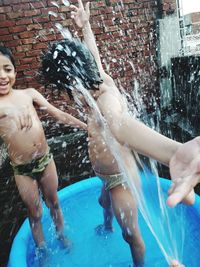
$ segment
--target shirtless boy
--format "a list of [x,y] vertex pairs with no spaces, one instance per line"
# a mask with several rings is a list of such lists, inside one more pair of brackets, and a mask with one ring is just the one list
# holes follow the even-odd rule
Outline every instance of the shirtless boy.
[[33,104],[36,104],[47,112],[61,122],[71,126],[85,129],[87,125],[70,115],[61,111],[53,106],[38,92],[34,89],[17,90],[13,89],[16,77],[15,65],[13,57],[9,49],[0,46],[0,132],[0,136],[6,144],[14,174],[15,180],[20,194],[28,210],[29,219],[32,232],[38,251],[45,249],[45,241],[41,223],[42,209],[39,190],[39,187],[43,194],[46,204],[50,209],[51,215],[54,221],[58,237],[66,248],[70,243],[64,235],[64,226],[63,217],[57,194],[58,180],[55,164],[47,143],[42,126]]
[[[81,0],[78,0],[79,6],[71,6],[72,11],[71,14],[75,22],[82,30],[85,43],[94,57],[93,61],[86,47],[78,40],[71,38],[56,43],[49,47],[49,50],[43,58],[43,75],[47,84],[53,83],[61,89],[65,89],[69,94],[77,97],[80,93],[79,82],[83,85],[85,89],[90,91],[114,136],[117,139],[116,144],[124,161],[127,168],[132,170],[132,166],[136,166],[129,147],[144,155],[149,156],[167,165],[168,165],[171,158],[181,144],[171,140],[157,133],[131,117],[122,96],[111,77],[104,72],[95,39],[90,26],[89,19],[90,14],[88,2],[85,11]],[[137,204],[131,193],[124,177],[112,153],[106,143],[102,131],[102,125],[99,121],[96,115],[95,110],[91,109],[88,113],[89,154],[92,165],[95,172],[104,182],[100,199],[100,203],[104,209],[104,223],[96,229],[98,232],[112,231],[112,225],[113,211],[122,230],[123,237],[130,247],[134,266],[140,267],[144,265],[144,255],[145,247],[139,229],[137,218]],[[194,200],[193,191],[185,200],[191,204]],[[131,176],[133,180],[137,181],[137,173],[132,171]],[[57,56],[55,60],[54,52]]]

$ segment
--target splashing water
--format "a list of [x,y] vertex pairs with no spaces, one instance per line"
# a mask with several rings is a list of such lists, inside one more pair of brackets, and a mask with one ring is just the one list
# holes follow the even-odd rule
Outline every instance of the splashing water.
[[57,7],[58,9],[59,7],[59,6],[56,2],[52,1],[51,0],[51,4]]
[[48,14],[55,17],[58,17],[58,14],[52,11],[49,11]]
[[[168,210],[166,206],[165,202],[158,178],[157,179],[158,191],[159,207],[161,211],[161,214],[152,214],[153,210],[151,208],[151,215],[150,213],[148,205],[145,200],[145,196],[142,194],[142,190],[138,190],[138,184],[140,184],[140,179],[139,175],[134,179],[138,182],[136,186],[132,178],[134,172],[134,176],[136,174],[138,169],[136,164],[132,166],[132,170],[129,171],[126,167],[125,161],[123,163],[123,158],[119,156],[121,154],[119,150],[119,146],[115,139],[112,135],[110,130],[96,103],[88,92],[88,91],[83,88],[79,81],[77,81],[79,89],[84,96],[90,107],[95,111],[97,115],[97,119],[101,122],[102,126],[102,134],[105,140],[113,154],[117,160],[120,167],[122,171],[125,175],[132,190],[133,194],[137,199],[139,208],[147,224],[152,232],[158,243],[160,247],[167,262],[170,260],[169,255],[173,258],[181,259],[181,252],[177,252],[184,249],[178,249],[178,245],[177,241],[174,237],[173,229],[170,225],[170,218]],[[143,108],[144,106],[138,94],[134,96],[135,98],[133,112],[133,116],[140,117],[144,112]],[[57,23],[56,22],[55,27],[60,31],[64,38],[71,39],[72,36],[68,29],[64,28],[61,24]],[[160,226],[162,230],[163,236],[157,236],[157,232],[154,228],[154,223],[155,219],[160,221]],[[180,229],[180,233],[176,234],[182,246],[183,245],[184,237],[184,221],[182,219],[183,225]],[[138,164],[145,170],[145,168],[139,159],[138,155],[135,152],[134,154]],[[157,173],[155,162],[151,162],[152,170]],[[63,4],[67,6],[69,5],[69,1],[63,0]],[[135,79],[135,88],[139,88],[137,81]],[[57,7],[59,7],[57,3],[50,2]],[[148,179],[148,172],[143,171],[146,173],[146,179]],[[102,16],[102,24],[106,27]],[[181,215],[173,214],[174,218]],[[121,7],[123,7],[123,1],[121,1]],[[55,16],[55,14],[51,13],[49,14]],[[150,124],[153,122],[150,120]],[[145,117],[148,118],[147,114]],[[134,91],[138,93],[135,89]],[[56,58],[56,55],[53,56]]]
[[[123,157],[118,143],[113,136],[109,128],[96,103],[88,91],[83,88],[79,81],[77,81],[78,85],[78,90],[84,95],[85,99],[94,112],[98,122],[100,122],[102,126],[102,130],[101,133],[105,140],[109,148],[112,152],[118,163],[121,170],[125,177],[127,177],[127,181],[130,187],[134,197],[136,197],[138,203],[139,209],[156,240],[167,262],[170,263],[170,259],[175,258],[181,260],[182,258],[182,249],[184,238],[184,220],[182,219],[182,225],[179,232],[174,233],[174,229],[171,225],[171,219],[176,220],[177,216],[180,219],[182,212],[181,208],[178,214],[171,210],[169,215],[169,209],[166,207],[164,195],[161,188],[158,175],[157,174],[158,196],[159,208],[153,207],[149,207],[145,199],[145,196],[140,188],[140,178],[137,165],[134,160],[131,168],[127,168],[127,165]],[[138,163],[141,166],[143,166],[145,177],[148,180],[149,173],[145,169],[136,153],[134,153]],[[157,171],[154,163],[152,163],[152,168],[155,173],[157,173]],[[159,221],[159,226],[156,230],[154,226]],[[159,210],[161,212],[155,212],[155,210]]]
[[66,0],[62,0],[63,4],[68,7],[69,5],[70,7],[70,2]]

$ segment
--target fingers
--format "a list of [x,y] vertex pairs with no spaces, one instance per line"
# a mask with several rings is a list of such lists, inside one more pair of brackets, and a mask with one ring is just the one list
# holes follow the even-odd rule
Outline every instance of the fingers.
[[29,130],[32,126],[32,119],[29,113],[28,118],[28,128]]
[[74,5],[70,5],[70,9],[76,11],[78,11],[78,7],[77,7]]
[[30,112],[29,107],[25,106],[25,108],[24,106],[20,114],[19,115],[19,119],[21,130],[25,130],[25,131],[29,130],[32,126],[32,119],[30,115]]
[[192,188],[192,177],[190,176],[187,177],[182,179],[174,183],[172,187],[170,188],[169,192],[169,196],[167,200],[167,205],[171,207],[174,207],[184,199],[190,192]]
[[81,0],[78,0],[79,7],[84,9],[84,8],[83,4]]
[[87,16],[90,17],[90,2],[87,2],[86,4],[86,8],[85,6]]
[[14,120],[15,123],[18,130],[19,130],[23,129],[21,127],[20,117],[17,116]]
[[26,130],[26,120],[24,112],[21,113],[23,114],[20,114],[19,118],[20,126],[21,130]]
[[87,2],[85,8],[87,15],[90,15],[90,2]]
[[71,17],[72,19],[75,18],[75,17],[77,13],[78,12],[71,11]]
[[175,188],[175,184],[173,182],[169,190],[168,191],[168,195],[169,195],[173,192]]

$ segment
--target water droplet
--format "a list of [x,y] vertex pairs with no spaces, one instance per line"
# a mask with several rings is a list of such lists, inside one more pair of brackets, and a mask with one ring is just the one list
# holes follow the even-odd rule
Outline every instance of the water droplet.
[[48,14],[54,16],[54,17],[58,17],[58,14],[52,11],[49,11]]
[[58,55],[58,51],[56,50],[53,54],[53,59],[56,59]]
[[61,31],[63,28],[63,27],[60,23],[56,23],[55,26],[57,29]]
[[69,1],[65,0],[62,0],[63,4],[66,6],[70,6],[70,5]]
[[51,4],[59,8],[59,5],[55,2],[54,1],[50,2],[53,3]]

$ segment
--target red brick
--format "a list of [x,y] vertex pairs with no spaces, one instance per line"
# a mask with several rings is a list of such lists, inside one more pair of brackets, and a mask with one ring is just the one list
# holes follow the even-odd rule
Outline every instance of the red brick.
[[0,14],[0,21],[2,21],[6,20],[6,15],[4,14]]
[[22,65],[35,63],[37,61],[36,58],[27,57],[29,58],[24,58],[20,59],[20,62]]
[[7,14],[8,18],[12,19],[19,18],[23,18],[24,17],[24,13],[22,12],[10,12],[8,13]]
[[4,41],[9,41],[13,40],[13,36],[9,34],[10,35],[5,35],[1,36],[1,41],[6,42]]
[[41,14],[41,11],[38,9],[36,10],[24,11],[24,16],[27,17],[31,17],[32,18],[33,17]]
[[41,50],[34,50],[30,51],[27,51],[26,54],[27,57],[32,57],[37,56],[41,54]]
[[16,52],[15,51],[14,56],[16,59],[18,58],[22,58],[25,57],[25,53],[23,52]]
[[20,4],[14,5],[12,7],[13,11],[19,11],[26,10],[30,10],[30,8],[31,8],[29,3],[22,3],[24,4]]
[[5,14],[12,11],[12,7],[10,6],[2,6],[4,7],[0,7],[0,13],[4,13]]
[[5,35],[9,34],[9,33],[8,29],[2,28],[0,28],[0,35]]
[[21,45],[21,40],[14,40],[12,41],[7,41],[6,40],[5,45],[9,47],[13,47],[14,45],[14,47],[20,45]]
[[19,25],[21,26],[17,26],[10,28],[9,27],[9,32],[12,33],[16,33],[26,31],[26,26],[25,26]]
[[10,5],[15,4],[19,4],[23,2],[20,0],[4,0],[4,4],[8,5],[12,4]]
[[16,51],[19,52],[24,52],[32,49],[32,45],[22,45],[17,47],[16,46]]
[[32,24],[33,22],[31,18],[26,18],[28,19],[21,19],[16,21],[16,25],[23,25]]
[[33,45],[33,49],[43,49],[47,48],[47,45],[49,44],[45,43],[38,43]]
[[28,71],[24,71],[24,75],[31,76],[33,77],[36,76],[37,72],[32,70],[26,70]]
[[43,29],[43,26],[39,24],[31,24],[27,26],[27,30],[29,31],[34,30],[38,30]]
[[34,17],[33,20],[34,23],[41,23],[48,22],[49,21],[49,17],[47,16],[41,16],[39,17]]
[[29,44],[33,44],[37,43],[37,39],[35,38],[31,38],[27,39],[22,39],[21,43],[22,41],[22,44],[26,45]]
[[47,3],[45,1],[41,1],[39,2],[33,2],[30,4],[33,9],[37,9],[46,8],[47,7]]
[[34,34],[36,33],[29,31],[26,31],[19,33],[19,37],[23,39],[26,38],[30,38],[36,35]]
[[0,27],[3,28],[7,27],[11,27],[15,25],[15,21],[9,20],[5,20],[0,22]]
[[42,14],[45,15],[43,14],[47,15],[48,15],[48,14],[50,11],[56,13],[58,16],[60,12],[58,12],[58,8],[54,7],[50,7],[48,8],[42,8],[40,9]]
[[17,66],[17,72],[26,70],[30,70],[30,65],[28,64],[23,64],[25,65],[20,64],[22,65]]

